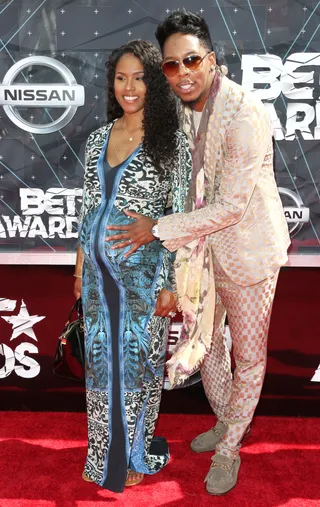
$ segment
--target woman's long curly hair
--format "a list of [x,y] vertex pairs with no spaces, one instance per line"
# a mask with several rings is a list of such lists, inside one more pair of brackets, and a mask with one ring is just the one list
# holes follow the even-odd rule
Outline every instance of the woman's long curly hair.
[[161,54],[158,50],[151,42],[142,40],[134,40],[113,51],[110,56],[106,65],[107,69],[108,88],[107,117],[108,121],[112,121],[123,116],[123,110],[115,98],[114,85],[116,67],[119,60],[124,54],[130,53],[139,59],[144,69],[144,82],[146,86],[146,94],[144,108],[144,117],[143,122],[144,132],[144,136],[142,144],[144,152],[152,161],[155,167],[161,172],[165,169],[172,167],[175,150],[177,145],[175,133],[179,127],[178,114],[177,109],[176,100],[164,75],[161,68],[162,60]]

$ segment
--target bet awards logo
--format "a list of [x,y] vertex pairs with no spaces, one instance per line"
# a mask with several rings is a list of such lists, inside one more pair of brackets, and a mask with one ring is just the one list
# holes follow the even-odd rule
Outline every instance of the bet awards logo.
[[20,188],[20,194],[21,210],[22,218],[19,214],[12,217],[5,215],[0,216],[0,238],[13,238],[17,236],[23,238],[33,238],[37,237],[48,238],[54,238],[56,237],[69,239],[78,237],[77,228],[78,221],[76,208],[76,204],[80,205],[83,190],[79,188],[70,189],[62,188],[49,188],[45,193],[42,189],[32,188]]
[[[7,115],[15,125],[22,129],[35,134],[48,134],[59,130],[66,126],[72,119],[76,113],[78,107],[84,105],[85,98],[83,86],[77,84],[75,78],[69,69],[62,63],[52,58],[43,56],[33,56],[23,59],[12,66],[6,74],[0,87],[0,103]],[[50,68],[58,73],[60,80],[63,79],[64,83],[47,84],[47,83],[36,84],[30,83],[23,73],[23,71],[30,72],[31,68],[40,66]],[[44,109],[50,121],[43,124],[35,124],[22,117],[18,108],[32,108],[59,108],[64,110],[60,117],[53,119],[48,109]],[[25,79],[26,83],[14,83],[15,79],[21,73]]]
[[40,373],[40,365],[34,358],[29,356],[29,354],[38,354],[38,348],[34,343],[25,341],[16,346],[12,342],[21,336],[25,335],[36,342],[38,341],[34,331],[33,326],[45,318],[44,316],[30,315],[23,300],[22,299],[19,312],[16,316],[11,313],[15,310],[17,301],[3,298],[0,298],[0,313],[10,313],[12,314],[0,317],[12,326],[10,341],[10,345],[4,343],[0,343],[0,379],[8,377],[13,371],[20,377],[27,378],[34,378]]
[[[318,81],[320,62],[320,53],[305,53],[296,53],[289,56],[284,64],[279,56],[273,54],[253,55],[243,55],[241,67],[243,72],[242,85],[263,101],[273,123],[276,140],[282,140],[293,141],[296,137],[296,131],[300,132],[304,140],[320,140],[320,90]],[[289,100],[286,105],[286,118],[282,119],[276,110],[274,103],[281,94]]]

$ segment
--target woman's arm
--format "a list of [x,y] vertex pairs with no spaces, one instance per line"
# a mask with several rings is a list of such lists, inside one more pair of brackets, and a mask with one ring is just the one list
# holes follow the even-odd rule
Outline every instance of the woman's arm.
[[[90,193],[88,188],[87,179],[87,172],[89,160],[90,159],[89,154],[90,143],[94,140],[94,132],[89,137],[86,144],[85,151],[85,169],[83,190],[82,201],[81,207],[78,219],[78,237],[80,237],[82,226],[83,221],[86,214],[88,210],[90,198]],[[75,269],[74,275],[76,279],[74,285],[74,295],[77,299],[81,297],[82,291],[82,272],[84,256],[82,248],[78,244],[77,251]]]
[[83,262],[84,256],[82,248],[78,245],[77,252],[75,270],[74,277],[75,275],[74,290],[74,295],[76,299],[80,298],[82,294],[82,274]]
[[177,132],[177,160],[171,172],[171,182],[172,204],[173,213],[179,213],[184,212],[192,173],[192,159],[187,136],[181,132]]
[[[170,174],[171,186],[171,204],[173,213],[179,213],[184,212],[192,173],[192,159],[187,136],[181,132],[177,132],[177,157],[176,162]],[[165,288],[171,292],[176,293],[176,282],[174,262],[176,254],[174,253],[169,253],[170,263],[167,280],[166,281]]]

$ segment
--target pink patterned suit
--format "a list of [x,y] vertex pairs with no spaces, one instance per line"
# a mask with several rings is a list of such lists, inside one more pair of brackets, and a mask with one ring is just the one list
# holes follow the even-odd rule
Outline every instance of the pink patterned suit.
[[[219,420],[229,426],[226,435],[217,447],[217,451],[229,457],[235,457],[238,453],[241,440],[252,418],[261,392],[266,366],[267,337],[279,267],[286,263],[288,247],[290,243],[287,225],[274,176],[273,164],[272,131],[268,115],[262,103],[251,94],[227,78],[223,77],[209,121],[207,130],[199,135],[205,135],[204,170],[206,185],[206,206],[195,211],[193,206],[184,212],[159,219],[159,235],[165,246],[172,252],[196,239],[206,235],[213,253],[216,300],[211,305],[215,315],[211,349],[202,362],[201,371],[204,388],[212,408]],[[236,368],[232,378],[229,355],[224,335],[224,321],[227,313],[231,333]],[[192,123],[192,111],[186,107],[184,125],[192,149],[194,145],[194,129]]]

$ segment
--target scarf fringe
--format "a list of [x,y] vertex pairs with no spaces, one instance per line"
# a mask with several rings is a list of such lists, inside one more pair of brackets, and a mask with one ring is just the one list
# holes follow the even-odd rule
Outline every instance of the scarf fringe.
[[[197,361],[193,367],[193,371],[192,372],[184,373],[175,371],[176,367],[174,364],[169,365],[170,359],[166,364],[167,370],[168,372],[168,376],[170,384],[169,389],[170,390],[183,385],[188,378],[194,374],[199,370],[204,358],[202,358]],[[171,376],[168,371],[172,368],[175,372],[173,381],[171,382],[170,378]],[[179,361],[178,358],[175,363]]]
[[[175,348],[171,357],[166,363],[167,370],[170,386],[172,388],[183,384],[185,380],[194,374],[199,368],[205,356],[207,355],[211,348],[211,344],[212,332],[207,335],[205,334],[200,337],[191,339],[184,339],[185,331],[182,329],[181,337]],[[189,333],[187,330],[187,336]]]

